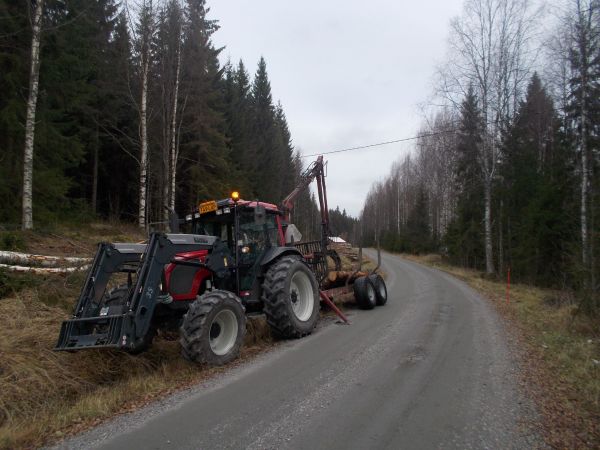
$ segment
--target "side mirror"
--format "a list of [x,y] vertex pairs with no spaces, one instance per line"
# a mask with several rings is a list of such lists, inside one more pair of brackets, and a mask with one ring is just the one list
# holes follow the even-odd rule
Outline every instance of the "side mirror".
[[263,205],[258,204],[257,205],[254,210],[254,220],[256,224],[261,226],[265,224],[266,224],[266,210]]

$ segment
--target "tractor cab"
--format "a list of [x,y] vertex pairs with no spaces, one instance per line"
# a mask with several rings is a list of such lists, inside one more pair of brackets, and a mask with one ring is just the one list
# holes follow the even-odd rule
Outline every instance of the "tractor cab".
[[198,235],[214,236],[227,245],[233,263],[230,267],[233,272],[230,282],[231,290],[236,291],[243,301],[258,301],[260,286],[258,280],[261,274],[261,266],[270,259],[271,254],[280,252],[275,250],[285,245],[282,229],[281,213],[276,205],[257,201],[248,201],[240,199],[238,194],[234,192],[231,198],[215,201],[202,202],[195,213],[187,216],[185,222],[186,231]]

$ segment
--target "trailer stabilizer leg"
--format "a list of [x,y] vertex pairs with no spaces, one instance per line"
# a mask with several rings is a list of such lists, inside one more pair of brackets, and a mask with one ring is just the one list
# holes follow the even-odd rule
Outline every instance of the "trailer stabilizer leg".
[[331,308],[340,319],[348,325],[350,325],[350,323],[348,319],[334,303],[323,291],[319,291],[320,296],[323,301]]

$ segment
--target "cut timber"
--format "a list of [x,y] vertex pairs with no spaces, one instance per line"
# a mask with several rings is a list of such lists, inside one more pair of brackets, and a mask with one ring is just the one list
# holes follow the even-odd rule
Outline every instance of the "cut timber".
[[89,269],[89,265],[87,265],[76,267],[66,267],[62,268],[50,267],[33,267],[13,265],[0,264],[0,268],[15,272],[19,272],[23,273],[25,272],[43,275],[48,274],[63,274],[76,272]]
[[0,263],[7,265],[24,265],[29,266],[52,267],[72,265],[80,265],[89,264],[91,258],[69,257],[48,256],[6,251],[0,251]]
[[360,272],[349,271],[330,271],[328,275],[323,284],[323,288],[328,289],[344,285],[347,281],[352,282],[357,278],[362,276],[366,276],[367,272],[358,271]]

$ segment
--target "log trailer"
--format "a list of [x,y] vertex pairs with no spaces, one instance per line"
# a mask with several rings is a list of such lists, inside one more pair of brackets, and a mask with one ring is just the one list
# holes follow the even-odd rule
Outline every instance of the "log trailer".
[[[148,349],[158,329],[179,329],[182,357],[193,362],[215,365],[225,364],[238,356],[246,330],[246,313],[264,313],[273,335],[282,338],[297,338],[311,333],[318,321],[320,300],[330,306],[343,320],[348,322],[331,300],[331,295],[353,291],[360,308],[369,309],[387,302],[387,291],[383,279],[376,272],[362,273],[359,266],[340,288],[321,290],[331,280],[328,258],[332,260],[336,271],[340,271],[341,259],[329,245],[329,222],[325,182],[325,164],[321,156],[303,173],[297,187],[283,202],[282,208],[266,202],[242,200],[236,191],[225,200],[204,202],[182,221],[172,220],[171,233],[152,232],[147,243],[100,243],[71,318],[63,322],[55,350],[64,351],[99,348],[118,348],[135,354]],[[317,180],[322,227],[321,237],[317,241],[303,242],[297,229],[290,221],[295,199],[313,180]],[[181,224],[186,232],[178,232]]]

